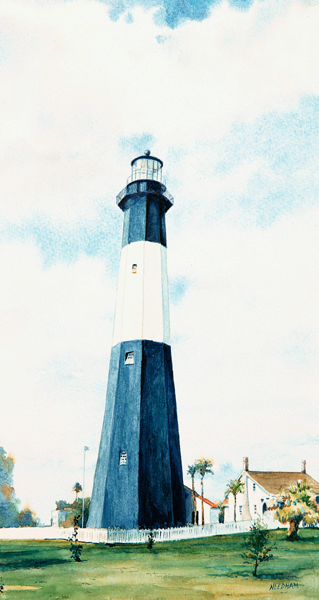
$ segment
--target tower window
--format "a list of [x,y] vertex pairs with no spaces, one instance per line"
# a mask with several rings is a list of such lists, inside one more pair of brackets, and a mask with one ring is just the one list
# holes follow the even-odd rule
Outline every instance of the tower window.
[[242,507],[240,504],[239,509],[239,514],[242,515]]
[[122,451],[120,454],[120,458],[119,463],[120,465],[124,465],[127,464],[127,452]]
[[125,353],[125,365],[134,364],[134,351],[130,351]]
[[137,272],[137,264],[133,264],[132,267],[132,274],[136,274]]
[[254,505],[254,514],[257,514],[257,505]]
[[257,484],[253,483],[253,490],[255,493],[256,489],[256,485]]

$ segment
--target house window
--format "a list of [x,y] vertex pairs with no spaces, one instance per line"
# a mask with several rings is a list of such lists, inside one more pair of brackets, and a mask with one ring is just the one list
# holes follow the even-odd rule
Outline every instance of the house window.
[[319,495],[317,495],[315,500],[317,505],[318,503],[319,505]]
[[239,514],[242,515],[242,505],[240,505],[239,508]]
[[134,351],[129,351],[125,353],[125,365],[134,364]]
[[122,451],[120,454],[120,458],[119,463],[120,465],[124,465],[127,464],[127,452]]
[[254,505],[254,514],[257,514],[257,505]]
[[256,485],[257,484],[253,483],[253,490],[255,493],[256,489]]
[[132,274],[136,274],[137,272],[137,264],[133,264],[132,267]]

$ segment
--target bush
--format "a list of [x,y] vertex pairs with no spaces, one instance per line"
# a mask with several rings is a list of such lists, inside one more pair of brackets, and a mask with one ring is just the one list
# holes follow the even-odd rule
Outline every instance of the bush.
[[271,549],[267,547],[268,545],[268,535],[267,526],[262,524],[261,520],[262,519],[258,518],[250,529],[250,533],[245,545],[249,549],[242,555],[245,559],[244,563],[253,564],[254,566],[253,576],[257,576],[257,569],[259,565],[263,562],[268,561],[274,557],[271,553]]
[[155,543],[155,538],[153,530],[151,528],[148,538],[147,548],[151,551]]
[[81,555],[83,547],[82,545],[78,543],[78,538],[77,540],[79,526],[78,525],[79,522],[81,518],[81,515],[78,515],[74,517],[74,530],[72,535],[70,539],[69,540],[71,543],[70,551],[71,555],[71,559],[72,559],[76,562],[81,562]]

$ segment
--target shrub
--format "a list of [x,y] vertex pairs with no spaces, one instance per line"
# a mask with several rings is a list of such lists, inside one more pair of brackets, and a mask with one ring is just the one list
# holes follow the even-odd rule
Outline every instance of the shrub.
[[71,555],[71,559],[72,559],[76,562],[81,562],[81,555],[83,547],[82,545],[78,543],[78,537],[77,539],[79,526],[78,525],[80,518],[81,520],[81,515],[78,515],[74,517],[74,530],[72,535],[70,539],[69,540],[71,543],[70,551]]
[[247,551],[242,555],[245,559],[244,563],[253,564],[254,566],[253,576],[257,576],[257,569],[260,564],[273,558],[270,547],[268,549],[268,535],[267,526],[262,523],[260,518],[258,518],[250,529],[250,533],[245,545]]
[[155,538],[153,530],[151,529],[149,533],[147,547],[151,551],[155,543]]

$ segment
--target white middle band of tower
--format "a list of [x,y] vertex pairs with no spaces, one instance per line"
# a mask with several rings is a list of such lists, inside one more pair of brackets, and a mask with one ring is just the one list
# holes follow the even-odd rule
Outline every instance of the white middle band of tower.
[[149,340],[169,344],[170,340],[169,306],[166,247],[158,243],[143,241],[137,241],[124,246],[121,251],[113,340],[113,347],[120,342],[134,340]]

